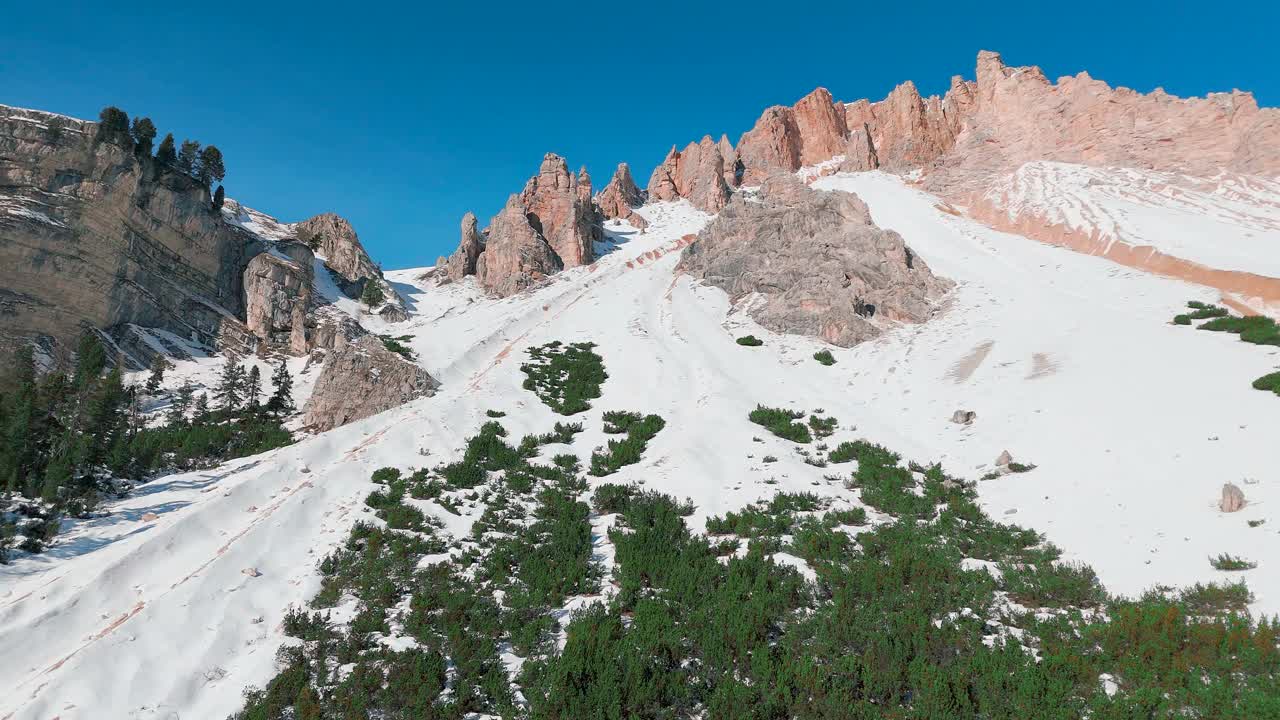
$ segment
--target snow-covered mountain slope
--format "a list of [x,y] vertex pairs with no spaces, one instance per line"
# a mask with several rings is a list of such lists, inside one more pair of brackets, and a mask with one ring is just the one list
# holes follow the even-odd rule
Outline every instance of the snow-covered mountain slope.
[[[989,228],[949,212],[937,199],[876,172],[821,178],[815,187],[859,193],[880,226],[897,230],[935,272],[958,282],[936,318],[850,349],[830,348],[838,363],[827,368],[811,359],[821,343],[767,332],[730,306],[724,294],[673,272],[681,249],[708,218],[682,201],[643,207],[647,233],[610,223],[611,251],[592,266],[568,270],[535,292],[500,300],[485,299],[469,281],[437,287],[418,270],[387,273],[412,315],[395,329],[442,385],[438,394],[285,448],[209,471],[166,477],[113,506],[112,515],[71,529],[50,552],[0,568],[0,656],[11,658],[0,688],[0,718],[222,718],[239,707],[243,689],[271,678],[285,608],[305,601],[320,587],[316,564],[369,509],[361,505],[376,467],[419,467],[453,459],[490,409],[504,411],[512,436],[545,431],[559,418],[522,386],[526,349],[554,340],[595,342],[610,376],[571,447],[581,458],[605,441],[599,415],[612,409],[657,413],[668,422],[637,463],[610,477],[693,500],[694,523],[787,489],[848,498],[849,491],[746,418],[756,404],[823,411],[841,421],[836,439],[866,438],[973,480],[988,472],[1003,449],[1036,470],[979,483],[979,494],[990,515],[1041,530],[1071,558],[1091,563],[1113,593],[1221,579],[1206,558],[1225,551],[1262,561],[1258,569],[1242,573],[1255,595],[1254,611],[1280,612],[1280,576],[1265,564],[1280,553],[1277,521],[1251,529],[1280,499],[1272,449],[1280,402],[1247,383],[1280,365],[1280,351],[1168,324],[1187,299],[1216,300],[1216,293]],[[1224,516],[1214,504],[1225,481],[1241,484],[1251,504],[1241,512]],[[472,506],[461,516],[439,515],[456,537],[482,510]],[[750,333],[766,340],[763,348],[740,347],[734,338]],[[957,408],[978,413],[968,427],[949,421]],[[608,542],[597,527],[601,555]]]

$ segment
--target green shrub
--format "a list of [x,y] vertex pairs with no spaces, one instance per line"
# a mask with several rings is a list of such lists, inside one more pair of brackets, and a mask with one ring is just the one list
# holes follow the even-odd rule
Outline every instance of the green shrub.
[[570,415],[585,411],[591,407],[588,401],[600,397],[600,387],[607,377],[601,357],[593,351],[594,343],[576,343],[567,345],[554,341],[545,345],[528,349],[532,361],[522,365],[521,369],[527,377],[523,384],[524,388],[533,392],[546,404],[559,414]]
[[829,350],[824,349],[813,354],[813,358],[825,366],[830,366],[836,363],[836,360]]
[[819,438],[825,438],[831,436],[834,432],[838,424],[838,420],[833,417],[822,418],[815,414],[810,416],[808,424],[813,431],[814,435]]
[[1207,614],[1228,611],[1244,612],[1253,600],[1253,596],[1243,581],[1230,584],[1196,584],[1180,592],[1179,599],[1195,614]]
[[621,440],[609,440],[606,452],[595,451],[592,456],[590,473],[594,476],[602,476],[611,474],[624,466],[638,463],[648,443],[665,425],[665,420],[657,415],[641,416],[637,413],[617,413],[605,413],[606,433],[626,432],[626,437]]
[[1260,316],[1247,316],[1243,317],[1227,316],[1219,316],[1200,325],[1198,329],[1202,330],[1237,333],[1243,341],[1261,345],[1280,345],[1280,329],[1272,318]]
[[1210,558],[1210,563],[1215,569],[1223,571],[1241,571],[1253,569],[1257,567],[1257,563],[1226,553],[1222,553],[1217,556]]
[[760,405],[749,414],[749,420],[754,423],[763,426],[775,435],[794,442],[803,444],[811,442],[812,437],[808,428],[804,424],[794,421],[804,417],[804,413],[777,408],[771,408]]
[[492,418],[501,418],[506,416],[506,412],[490,409],[486,410],[486,416]]
[[1069,563],[1041,563],[1033,565],[1000,564],[1002,582],[1011,597],[1023,605],[1034,608],[1097,607],[1106,601],[1106,594],[1093,570],[1088,566]]
[[1263,376],[1253,381],[1252,386],[1255,389],[1273,392],[1280,395],[1280,370]]
[[745,335],[747,336],[740,337],[736,339],[736,343],[743,346],[754,347],[762,346],[764,342],[753,335]]
[[1185,314],[1179,314],[1174,317],[1173,324],[1186,326],[1187,325],[1191,325],[1191,319],[1189,315]]

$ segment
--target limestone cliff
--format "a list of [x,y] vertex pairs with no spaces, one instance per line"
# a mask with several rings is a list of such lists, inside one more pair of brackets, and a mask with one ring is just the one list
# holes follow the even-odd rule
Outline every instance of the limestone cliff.
[[0,106],[0,353],[22,342],[35,341],[56,361],[65,360],[79,334],[90,327],[104,332],[131,365],[146,365],[158,344],[180,354],[178,345],[148,335],[147,328],[163,330],[190,343],[242,353],[268,348],[298,354],[361,334],[355,321],[338,317],[329,299],[316,291],[314,246],[321,253],[336,285],[357,295],[365,282],[378,282],[384,290],[383,316],[393,320],[404,316],[403,304],[368,257],[349,223],[331,213],[288,226],[230,201],[222,212],[213,206],[208,189],[191,176],[136,150],[128,135],[99,132],[99,124],[42,112]]

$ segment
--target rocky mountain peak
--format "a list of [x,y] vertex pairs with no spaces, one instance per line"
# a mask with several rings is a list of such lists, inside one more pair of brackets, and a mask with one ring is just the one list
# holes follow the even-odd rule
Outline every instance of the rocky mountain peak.
[[480,234],[473,214],[467,213],[462,222],[460,245],[451,256],[437,262],[436,278],[443,282],[456,281],[467,275],[475,275],[485,290],[500,296],[510,295],[532,286],[560,270],[588,264],[594,260],[594,242],[602,237],[602,217],[592,197],[591,178],[584,167],[576,174],[570,172],[564,157],[548,152],[541,162],[538,173],[527,181],[522,191],[509,197],[504,209],[491,220],[487,230]]
[[603,217],[607,219],[617,219],[626,220],[642,230],[647,224],[642,217],[635,213],[633,209],[642,205],[645,197],[635,183],[628,164],[624,162],[619,164],[608,184],[595,199]]

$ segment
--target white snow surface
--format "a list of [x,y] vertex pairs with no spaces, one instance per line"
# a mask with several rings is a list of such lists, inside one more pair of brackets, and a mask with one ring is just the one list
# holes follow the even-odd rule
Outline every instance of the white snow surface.
[[1004,208],[1012,219],[1027,213],[1086,233],[1097,231],[1102,237],[1135,245],[1149,245],[1165,253],[1217,269],[1247,271],[1280,278],[1280,179],[1226,173],[1207,179],[1159,171],[1128,168],[1108,168],[1047,161],[1028,162],[997,183],[985,194],[987,199]]
[[[614,249],[593,266],[563,272],[535,292],[501,300],[486,299],[470,279],[438,288],[417,269],[387,273],[414,315],[395,327],[443,386],[438,394],[261,456],[154,481],[111,507],[112,515],[73,526],[50,551],[0,567],[0,718],[222,718],[238,708],[243,690],[271,679],[285,609],[308,600],[320,586],[316,564],[368,510],[362,505],[373,469],[389,465],[404,469],[451,460],[491,407],[509,413],[502,421],[513,437],[549,430],[558,417],[520,385],[527,348],[554,340],[596,342],[610,376],[572,445],[581,458],[604,441],[600,413],[617,409],[658,413],[668,421],[639,462],[606,480],[636,482],[696,503],[692,524],[783,491],[809,491],[850,501],[857,495],[822,476],[847,470],[806,466],[791,445],[746,420],[757,403],[823,412],[840,418],[839,440],[865,437],[921,462],[940,460],[954,474],[973,479],[987,471],[1003,449],[1038,469],[979,484],[980,499],[993,517],[1040,529],[1072,559],[1091,563],[1111,590],[1134,594],[1159,583],[1176,585],[1244,577],[1256,595],[1254,611],[1280,612],[1280,574],[1268,565],[1280,556],[1280,517],[1251,529],[1246,520],[1268,518],[1280,497],[1273,450],[1280,401],[1248,384],[1280,363],[1280,351],[1168,324],[1186,299],[1216,300],[1209,291],[987,228],[937,210],[937,199],[882,173],[822,177],[815,187],[861,194],[878,224],[898,231],[935,272],[958,282],[933,319],[850,349],[830,348],[838,363],[826,368],[810,358],[821,343],[770,333],[731,307],[723,292],[676,274],[679,239],[708,220],[684,202],[646,206],[647,233],[610,225]],[[1223,481],[1241,484],[1250,504],[1240,513],[1222,515],[1214,505]],[[1224,551],[1257,560],[1259,568],[1225,578],[1207,560]],[[459,517],[437,512],[454,536],[464,534],[480,509]],[[735,338],[750,332],[766,340],[763,348],[738,347]],[[978,412],[970,427],[949,422],[956,408]],[[597,517],[592,526],[602,535],[609,520]]]

